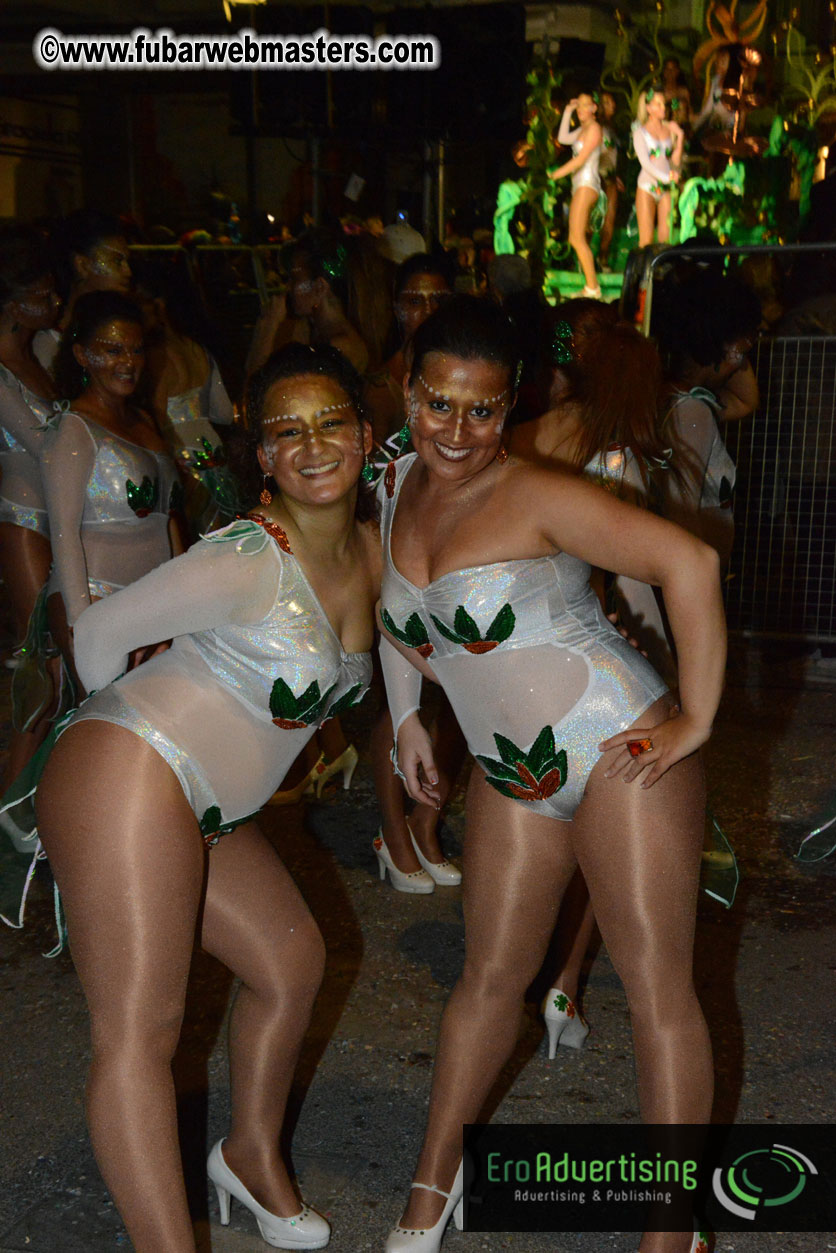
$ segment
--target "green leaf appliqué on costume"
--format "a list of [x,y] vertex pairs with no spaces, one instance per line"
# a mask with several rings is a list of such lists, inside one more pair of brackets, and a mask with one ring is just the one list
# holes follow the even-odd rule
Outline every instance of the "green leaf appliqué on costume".
[[274,724],[284,729],[296,729],[319,723],[323,718],[323,711],[336,685],[335,683],[321,696],[318,681],[313,682],[297,698],[286,682],[278,677],[273,684],[270,699],[270,710]]
[[199,822],[199,827],[205,844],[209,847],[213,847],[221,836],[230,832],[239,826],[254,819],[259,811],[245,817],[222,824],[222,814],[219,806],[213,805],[208,808]]
[[156,479],[153,480],[146,474],[138,487],[131,479],[126,480],[126,496],[128,504],[138,518],[143,518],[149,515],[154,509],[158,501],[159,486]]
[[510,603],[506,603],[500,610],[489,626],[483,638],[477,624],[463,606],[458,606],[454,618],[453,631],[434,615],[431,615],[433,622],[440,633],[449,641],[459,645],[472,654],[480,655],[491,651],[511,637],[516,625],[516,619]]
[[429,640],[427,628],[417,613],[413,613],[405,622],[403,629],[397,627],[388,611],[384,609],[381,614],[382,620],[387,630],[391,635],[409,648],[415,648],[422,657],[427,658],[433,653],[433,646]]
[[568,771],[566,750],[556,750],[552,727],[547,725],[541,730],[528,753],[503,736],[494,732],[494,739],[500,755],[499,760],[478,754],[477,759],[487,771],[487,782],[502,794],[515,799],[530,801],[547,799],[565,785]]

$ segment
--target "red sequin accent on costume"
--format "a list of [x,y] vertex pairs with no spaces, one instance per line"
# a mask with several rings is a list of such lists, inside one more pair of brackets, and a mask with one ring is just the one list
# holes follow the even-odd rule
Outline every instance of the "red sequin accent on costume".
[[393,498],[394,493],[396,474],[395,462],[393,461],[388,464],[385,472],[384,483],[386,494],[389,499]]
[[292,550],[287,536],[284,530],[278,524],[267,519],[262,515],[255,513],[249,513],[248,518],[264,528],[271,537],[275,539],[281,549],[288,554],[292,554]]

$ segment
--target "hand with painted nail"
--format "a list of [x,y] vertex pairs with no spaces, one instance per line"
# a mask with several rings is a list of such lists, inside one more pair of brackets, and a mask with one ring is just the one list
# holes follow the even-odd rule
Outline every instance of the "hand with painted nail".
[[418,803],[439,807],[441,797],[438,774],[434,759],[433,745],[429,734],[421,722],[417,713],[411,713],[398,728],[397,743],[398,766],[406,781],[405,786],[410,797]]
[[651,787],[670,767],[699,749],[709,738],[713,728],[700,726],[692,719],[673,708],[669,720],[654,727],[632,728],[607,739],[599,745],[600,751],[613,754],[605,774],[607,778],[621,777],[628,784],[641,776],[641,787]]

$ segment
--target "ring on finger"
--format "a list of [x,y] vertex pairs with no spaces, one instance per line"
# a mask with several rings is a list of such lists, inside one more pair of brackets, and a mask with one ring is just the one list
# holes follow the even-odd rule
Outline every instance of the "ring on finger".
[[632,757],[636,758],[643,754],[653,750],[653,744],[651,738],[643,738],[641,739],[628,741],[626,746]]

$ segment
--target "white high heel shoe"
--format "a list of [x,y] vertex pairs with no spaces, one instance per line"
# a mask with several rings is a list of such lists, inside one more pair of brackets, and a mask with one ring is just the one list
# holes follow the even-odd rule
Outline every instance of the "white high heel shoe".
[[543,1013],[548,1034],[548,1058],[554,1059],[558,1044],[580,1050],[589,1032],[589,1028],[573,1001],[557,987],[550,989],[543,1003]]
[[382,835],[381,827],[372,843],[378,862],[381,881],[385,879],[386,872],[388,869],[391,884],[394,889],[401,892],[412,894],[428,894],[434,891],[434,882],[431,876],[423,869],[415,872],[406,873],[401,871],[395,866]]
[[433,1185],[428,1185],[418,1182],[411,1184],[412,1188],[432,1191],[446,1198],[446,1203],[438,1220],[433,1227],[422,1229],[410,1229],[397,1226],[390,1233],[386,1241],[384,1253],[439,1253],[444,1234],[451,1215],[458,1230],[463,1230],[463,1161],[459,1166],[451,1191],[448,1193]]
[[227,1226],[230,1219],[230,1195],[249,1209],[255,1218],[261,1235],[265,1242],[273,1247],[286,1250],[318,1250],[326,1247],[330,1239],[331,1230],[329,1224],[323,1217],[305,1205],[298,1214],[290,1218],[284,1218],[271,1213],[258,1204],[241,1181],[228,1167],[223,1156],[221,1139],[213,1146],[207,1161],[207,1172],[217,1191],[221,1224]]
[[302,799],[304,795],[313,794],[317,781],[326,769],[324,754],[321,754],[318,760],[306,776],[294,787],[283,790],[277,790],[266,803],[271,806],[290,805],[296,804]]
[[358,760],[358,754],[354,744],[349,744],[340,756],[327,764],[323,763],[319,771],[315,786],[317,800],[321,797],[322,789],[333,775],[341,771],[343,778],[343,790],[350,790],[353,776]]
[[409,825],[407,825],[413,847],[420,864],[425,872],[431,877],[435,884],[442,886],[455,886],[461,883],[462,873],[455,865],[446,859],[438,863],[430,862],[423,854],[417,843]]

